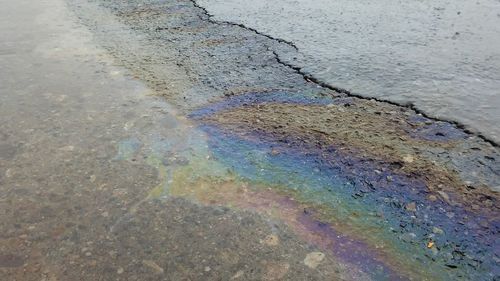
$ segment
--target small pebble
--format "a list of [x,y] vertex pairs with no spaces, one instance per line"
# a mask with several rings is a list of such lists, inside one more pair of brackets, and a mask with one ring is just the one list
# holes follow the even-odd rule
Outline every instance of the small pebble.
[[142,262],[144,266],[146,266],[153,270],[156,274],[162,274],[164,273],[164,269],[162,268],[157,264],[154,261],[150,260],[143,260]]
[[442,198],[443,198],[448,204],[450,201],[448,194],[442,191],[437,191]]
[[405,155],[407,156],[403,157],[403,161],[407,163],[412,163],[414,160],[413,156],[409,155]]
[[267,245],[270,246],[276,246],[278,245],[280,241],[278,236],[274,234],[269,234],[271,235],[266,236],[264,240],[262,242]]
[[308,254],[304,260],[304,264],[309,267],[313,269],[317,268],[319,265],[323,260],[325,256],[325,254],[321,252],[312,252]]
[[244,271],[243,270],[239,270],[231,279],[231,280],[236,279],[243,276],[244,275]]
[[72,151],[74,150],[74,146],[69,145],[67,146],[61,147],[60,150],[65,151]]
[[412,203],[408,203],[405,207],[405,209],[412,212],[416,212],[416,206],[415,202],[410,202]]
[[438,234],[443,234],[444,232],[443,230],[437,227],[433,227],[433,233]]

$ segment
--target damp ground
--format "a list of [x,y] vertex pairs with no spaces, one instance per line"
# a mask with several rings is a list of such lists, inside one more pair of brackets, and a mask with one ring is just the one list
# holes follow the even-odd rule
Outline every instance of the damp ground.
[[300,240],[282,223],[249,212],[232,210],[222,207],[205,207],[185,200],[151,195],[151,190],[166,181],[153,160],[155,148],[163,151],[161,165],[186,165],[184,157],[196,150],[189,146],[203,145],[203,135],[195,132],[190,124],[150,90],[121,67],[115,66],[112,59],[92,42],[91,34],[73,21],[64,3],[57,0],[29,1],[2,1],[0,42],[0,194],[0,280],[228,280],[232,279],[271,280],[288,275],[304,280],[336,276],[344,270],[329,257],[321,257],[323,269],[312,269],[303,262],[307,255],[319,251]]
[[467,280],[494,280],[499,277],[498,229],[499,151],[496,145],[451,123],[431,119],[407,107],[350,96],[319,85],[282,61],[278,54],[294,54],[294,46],[235,24],[214,22],[194,1],[157,1],[45,0],[34,4],[27,1],[3,1],[0,63],[0,185],[1,193],[0,280]]

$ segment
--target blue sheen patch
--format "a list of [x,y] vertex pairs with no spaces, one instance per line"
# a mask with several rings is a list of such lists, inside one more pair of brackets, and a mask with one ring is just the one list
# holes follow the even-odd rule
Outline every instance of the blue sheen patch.
[[[381,239],[387,237],[403,252],[411,253],[411,258],[416,262],[423,259],[427,265],[437,264],[450,275],[460,274],[454,269],[458,267],[476,280],[487,280],[485,272],[493,272],[496,267],[495,261],[486,253],[495,254],[499,245],[495,238],[498,231],[497,224],[484,230],[476,222],[486,219],[477,214],[468,212],[459,206],[452,206],[441,201],[430,202],[427,198],[427,190],[424,182],[394,172],[389,165],[340,153],[334,146],[324,150],[305,149],[286,141],[279,143],[273,141],[273,136],[260,133],[253,135],[238,136],[212,125],[204,125],[200,127],[209,135],[209,146],[217,160],[229,167],[243,177],[256,182],[282,186],[305,201],[326,207],[335,212],[336,219],[350,221],[352,213],[360,214],[356,224],[365,225],[380,232],[365,235],[381,235]],[[435,256],[425,247],[428,240],[434,241],[441,248]],[[405,206],[413,201],[417,207],[416,213],[405,210]],[[444,235],[437,235],[432,231],[435,226],[443,230]],[[271,152],[278,149],[277,155]]]

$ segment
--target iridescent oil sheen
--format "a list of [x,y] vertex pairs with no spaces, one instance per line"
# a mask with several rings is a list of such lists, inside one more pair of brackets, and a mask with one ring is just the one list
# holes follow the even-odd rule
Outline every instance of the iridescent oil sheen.
[[[180,134],[191,136],[188,142],[169,143],[167,139],[150,138],[148,163],[159,171],[161,183],[150,192],[148,198],[167,196],[183,197],[204,205],[221,206],[258,213],[265,217],[284,223],[300,238],[328,254],[350,274],[344,277],[351,280],[490,280],[498,275],[497,261],[490,257],[499,254],[499,246],[496,238],[499,227],[495,205],[478,209],[472,203],[476,200],[489,200],[495,202],[495,198],[477,191],[463,194],[461,177],[450,169],[439,164],[430,156],[419,155],[405,146],[420,147],[424,149],[453,149],[467,140],[467,134],[449,123],[431,120],[419,115],[403,115],[408,125],[380,129],[380,136],[366,135],[370,129],[359,131],[367,137],[363,139],[339,134],[335,130],[327,131],[326,136],[315,135],[316,125],[308,122],[307,113],[310,108],[316,114],[326,108],[346,114],[345,110],[359,106],[352,98],[280,92],[249,93],[231,97],[192,112],[189,117],[196,127]],[[141,147],[136,139],[120,142],[119,159],[125,158]],[[272,122],[281,111],[289,109],[298,115],[282,120],[284,130]],[[165,155],[173,151],[180,152],[175,159],[165,160]],[[295,117],[307,123],[293,125]],[[397,131],[399,136],[391,136],[391,131]],[[347,123],[347,119],[334,121]]]

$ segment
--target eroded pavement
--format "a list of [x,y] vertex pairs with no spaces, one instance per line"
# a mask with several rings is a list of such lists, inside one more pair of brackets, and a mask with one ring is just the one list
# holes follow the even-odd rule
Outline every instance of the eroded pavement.
[[298,69],[287,66],[280,58],[299,55],[293,44],[274,39],[239,25],[215,22],[192,1],[45,0],[37,2],[4,0],[2,4],[0,59],[0,202],[1,206],[0,271],[1,280],[485,280],[496,280],[499,275],[498,213],[497,200],[500,183],[498,147],[449,123],[430,119],[409,108],[351,96],[314,83]]

